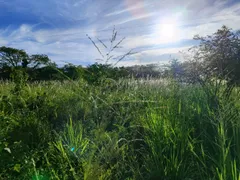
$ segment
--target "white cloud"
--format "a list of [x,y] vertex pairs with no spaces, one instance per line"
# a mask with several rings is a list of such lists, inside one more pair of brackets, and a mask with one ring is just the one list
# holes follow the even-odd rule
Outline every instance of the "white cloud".
[[[152,1],[136,0],[113,1],[105,0],[88,1],[86,0],[48,0],[39,1],[21,0],[23,1],[13,0],[0,4],[0,7],[19,13],[27,12],[29,16],[33,16],[39,17],[39,23],[34,25],[29,25],[23,21],[22,25],[18,28],[14,29],[10,27],[0,29],[0,45],[7,45],[26,50],[28,53],[46,53],[55,61],[60,63],[64,60],[79,63],[88,61],[92,62],[100,56],[97,51],[85,35],[89,34],[92,38],[97,37],[103,38],[106,43],[111,36],[112,28],[115,24],[122,37],[126,35],[127,39],[122,43],[123,49],[118,49],[114,54],[119,55],[133,48],[140,49],[140,53],[130,57],[121,63],[131,64],[163,61],[167,61],[170,56],[179,57],[178,51],[187,48],[183,42],[192,39],[194,35],[198,34],[205,36],[213,33],[224,24],[235,30],[240,29],[240,2],[228,6],[229,1],[223,0],[203,0],[199,1],[183,0],[150,0]],[[174,37],[178,43],[178,48],[168,48],[175,45],[171,44],[164,40],[163,34],[158,33],[157,27],[161,27],[163,19],[169,19],[176,18],[178,28]],[[41,28],[41,24],[50,24],[51,28],[47,29]]]
[[166,54],[175,54],[181,52],[179,51],[184,51],[190,48],[192,46],[184,46],[186,47],[171,48],[167,48],[161,49],[163,48],[157,49],[151,49],[142,51],[141,53],[147,55],[151,55],[156,56]]
[[114,16],[119,15],[123,13],[124,13],[134,10],[143,8],[143,4],[139,3],[140,4],[135,4],[134,6],[128,7],[124,9],[113,11],[115,12],[111,12],[105,15],[106,17],[110,16]]
[[[75,40],[74,38],[74,31],[76,35],[76,33],[77,29],[73,29],[65,31],[49,30],[39,31],[33,32],[31,26],[23,25],[17,29],[12,32],[9,32],[9,36],[4,36],[0,33],[0,44],[3,45],[26,50],[30,54],[48,54],[51,59],[60,64],[64,61],[69,62],[73,62],[79,64],[82,62],[94,62],[99,55],[95,48],[89,42],[85,35],[85,41],[78,41],[75,35]],[[67,37],[63,35],[69,33]]]
[[139,20],[153,16],[155,13],[147,13],[149,14],[144,14],[132,17],[124,19],[120,21],[115,23],[115,25],[119,25],[127,23],[133,21]]

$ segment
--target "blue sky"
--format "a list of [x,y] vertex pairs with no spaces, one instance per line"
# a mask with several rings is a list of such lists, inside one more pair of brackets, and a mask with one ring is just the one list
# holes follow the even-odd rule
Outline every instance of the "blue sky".
[[[122,44],[123,48],[119,48],[113,54],[118,56],[133,48],[136,53],[118,64],[121,65],[128,65],[154,63],[163,63],[167,62],[172,58],[183,58],[179,52],[187,49],[197,43],[192,40],[194,35],[198,34],[203,36],[213,33],[223,25],[226,25],[234,30],[240,30],[240,0],[0,0],[0,46],[9,46],[25,50],[30,54],[40,53],[49,55],[51,59],[60,65],[67,63],[79,64],[84,65],[94,63],[100,56],[98,52],[94,47],[86,36],[87,33],[95,41],[97,37],[103,40],[107,44],[111,35],[114,25],[118,33],[119,39],[126,37]],[[101,48],[102,52],[106,52],[104,48]]]

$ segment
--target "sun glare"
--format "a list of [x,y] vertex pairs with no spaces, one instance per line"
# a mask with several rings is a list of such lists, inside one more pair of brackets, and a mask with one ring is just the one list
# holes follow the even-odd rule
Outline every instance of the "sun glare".
[[157,25],[155,31],[154,35],[155,35],[158,42],[156,43],[169,43],[176,42],[178,40],[179,36],[179,31],[177,23],[177,21],[173,19],[164,19],[160,21],[159,25]]

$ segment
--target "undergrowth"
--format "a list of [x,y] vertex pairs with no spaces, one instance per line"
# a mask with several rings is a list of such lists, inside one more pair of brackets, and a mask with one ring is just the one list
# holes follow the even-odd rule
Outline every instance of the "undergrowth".
[[208,95],[205,88],[210,92],[212,87],[203,87],[196,85],[182,85],[170,80],[166,83],[148,83],[132,80],[121,80],[117,82],[109,79],[102,82],[98,85],[90,85],[83,81],[76,81],[27,83],[19,89],[13,82],[1,82],[0,89],[0,179],[34,179],[38,180],[57,179],[82,179],[86,180],[103,179],[135,180],[174,179],[214,179],[225,180],[240,179],[239,163],[240,141],[240,126],[239,115],[240,105],[238,89],[234,89],[230,98],[226,99],[221,93]]

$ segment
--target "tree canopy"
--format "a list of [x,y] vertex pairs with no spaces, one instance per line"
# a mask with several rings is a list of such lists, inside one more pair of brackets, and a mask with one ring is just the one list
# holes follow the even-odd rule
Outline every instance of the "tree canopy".
[[197,35],[194,38],[197,42],[198,40],[199,44],[189,49],[188,52],[185,52],[185,61],[181,62],[176,61],[172,61],[170,67],[170,71],[174,76],[174,77],[185,81],[191,83],[202,82],[214,79],[225,80],[228,86],[240,85],[240,31],[234,31],[226,26],[222,26],[221,28],[211,35],[205,36],[204,37]]
[[0,46],[0,66],[3,67],[14,67],[21,66],[23,63],[28,61],[28,54],[23,50],[21,50],[9,47],[2,46],[1,48]]
[[25,68],[29,67],[30,68],[35,69],[41,66],[46,65],[51,62],[47,55],[41,54],[28,55],[24,50],[21,50],[9,47],[2,46],[1,48],[0,46],[0,67],[15,67],[13,68],[20,67]]
[[195,36],[194,39],[200,41],[200,44],[192,49],[194,56],[194,60],[199,62],[202,66],[203,74],[209,76],[227,80],[230,84],[235,83],[239,83],[240,77],[240,33],[232,30],[225,26],[224,26],[213,34],[205,37]]

